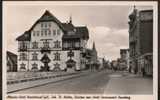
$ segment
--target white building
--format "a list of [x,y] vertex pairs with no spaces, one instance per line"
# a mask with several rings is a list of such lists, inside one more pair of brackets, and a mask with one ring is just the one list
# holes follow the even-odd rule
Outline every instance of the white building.
[[85,59],[86,59],[83,55],[85,52],[86,47],[89,36],[88,30],[86,26],[73,26],[72,21],[71,17],[68,23],[64,23],[60,22],[57,18],[48,11],[46,10],[44,14],[38,19],[30,29],[16,39],[18,42],[18,53],[19,51],[18,58],[18,71],[34,71],[41,70],[45,71],[54,70],[65,70],[69,69],[78,70],[84,69],[86,64]]

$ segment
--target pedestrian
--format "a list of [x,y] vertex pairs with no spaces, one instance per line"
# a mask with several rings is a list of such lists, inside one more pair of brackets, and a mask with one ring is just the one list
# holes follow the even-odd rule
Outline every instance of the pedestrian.
[[145,75],[145,71],[144,67],[141,68],[142,75],[144,78]]

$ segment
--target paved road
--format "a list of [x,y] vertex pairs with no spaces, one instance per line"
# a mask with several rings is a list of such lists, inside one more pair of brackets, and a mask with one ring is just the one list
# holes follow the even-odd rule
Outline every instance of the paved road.
[[94,72],[91,74],[86,75],[88,76],[84,76],[72,79],[66,80],[61,82],[48,84],[43,86],[33,88],[15,92],[16,93],[73,93],[71,94],[75,93],[80,94],[87,93],[91,94],[89,93],[94,93],[98,94],[99,93],[103,93],[104,91],[104,86],[105,88],[109,80],[108,73],[109,75],[109,73],[105,71],[101,72]]
[[37,93],[41,94],[48,94],[46,93],[53,94],[63,93],[66,94],[136,94],[134,93],[141,94],[152,94],[152,79],[147,79],[140,77],[134,76],[134,75],[122,72],[110,72],[102,71],[100,72],[93,72],[92,74],[88,74],[85,76],[80,77],[67,80],[55,83],[51,83],[43,86],[35,87],[33,88],[20,91],[14,92],[19,94],[24,93],[28,94],[32,93],[37,94]]

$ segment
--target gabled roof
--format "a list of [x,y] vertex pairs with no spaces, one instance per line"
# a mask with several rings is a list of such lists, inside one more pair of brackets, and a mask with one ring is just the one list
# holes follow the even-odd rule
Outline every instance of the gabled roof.
[[30,41],[31,37],[31,35],[30,31],[25,31],[24,34],[23,34],[16,38],[16,40],[21,41]]
[[[72,29],[73,32],[75,33],[71,35],[70,34],[68,34],[67,33],[63,35],[63,39],[71,38],[72,39],[72,38],[83,38],[83,39],[89,39],[89,33],[88,30],[86,26],[77,26],[77,27],[71,27],[70,24],[65,24],[66,26],[64,26],[70,28],[68,29],[69,32],[69,29]],[[67,26],[68,25],[68,26]],[[72,28],[73,28],[73,29]]]
[[[89,35],[88,30],[86,26],[79,26],[75,27],[72,23],[73,22],[66,23],[62,23],[53,15],[47,10],[46,10],[44,14],[36,21],[28,31],[24,31],[26,32],[17,38],[16,39],[16,40],[21,41],[30,41],[31,37],[31,30],[33,30],[33,29],[37,24],[38,23],[40,22],[53,21],[61,28],[64,33],[63,38],[72,38],[70,39],[74,38],[78,38],[89,39]],[[75,33],[74,35],[68,35],[67,32],[68,32],[71,31]]]
[[17,65],[17,55],[9,51],[7,51],[7,57],[9,57],[13,64],[16,65]]
[[62,28],[63,31],[64,29],[62,23],[51,13],[47,10],[45,12],[36,22],[31,28],[30,30],[32,30],[35,26],[37,23],[42,22],[49,21],[53,21],[58,24],[60,28]]
[[63,26],[61,22],[53,15],[47,10],[46,10],[44,14],[34,23],[30,29],[16,39],[16,40],[21,41],[30,41],[31,35],[31,33],[30,33],[33,28],[40,22],[49,21],[53,21],[58,24],[59,27],[64,31],[65,31]]
[[72,23],[62,23],[62,24],[64,28],[64,30],[69,31],[73,30],[71,31],[73,31],[75,27],[74,26]]
[[81,36],[82,38],[89,39],[89,35],[88,28],[85,26],[80,26],[76,27],[76,34],[82,35]]

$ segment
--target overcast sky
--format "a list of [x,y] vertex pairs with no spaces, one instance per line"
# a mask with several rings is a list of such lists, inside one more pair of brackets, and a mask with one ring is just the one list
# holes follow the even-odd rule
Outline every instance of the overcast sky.
[[[18,36],[22,34],[32,26],[38,18],[40,18],[45,11],[46,10],[48,10],[62,22],[64,22],[68,21],[70,16],[72,16],[72,21],[75,26],[81,26],[85,25],[88,27],[89,31],[89,35],[90,37],[88,43],[88,48],[92,48],[92,44],[94,40],[98,52],[98,56],[100,57],[104,57],[109,60],[113,59],[117,59],[120,55],[120,49],[125,49],[129,48],[129,44],[128,39],[129,39],[128,26],[128,16],[131,12],[133,10],[133,6],[129,6],[105,5],[98,6],[96,5],[88,6],[90,5],[72,5],[68,6],[62,5],[33,5],[37,3],[32,3],[32,5],[26,5],[28,4],[22,5],[18,5],[14,3],[15,4],[5,4],[3,8],[3,17],[4,33],[7,37],[7,50],[11,51],[17,54],[17,48],[18,43],[15,40]],[[138,9],[152,9],[152,7],[150,6],[137,6]]]

